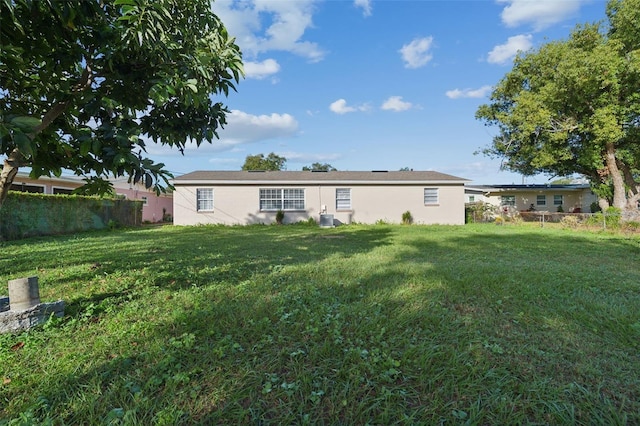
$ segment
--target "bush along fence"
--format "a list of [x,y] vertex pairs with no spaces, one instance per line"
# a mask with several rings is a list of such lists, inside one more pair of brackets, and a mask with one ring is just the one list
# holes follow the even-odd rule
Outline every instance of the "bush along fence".
[[71,195],[51,195],[10,192],[0,211],[0,240],[12,240],[36,236],[63,234],[122,226],[137,226],[141,224],[142,216],[142,202],[138,201]]
[[498,224],[524,222],[539,222],[541,227],[548,223],[556,223],[568,228],[586,227],[608,229],[622,229],[632,231],[640,231],[640,211],[623,211],[614,207],[610,207],[605,211],[598,211],[594,213],[573,213],[542,211],[518,211],[510,207],[499,207],[486,204],[477,203],[466,206],[466,223],[491,222]]

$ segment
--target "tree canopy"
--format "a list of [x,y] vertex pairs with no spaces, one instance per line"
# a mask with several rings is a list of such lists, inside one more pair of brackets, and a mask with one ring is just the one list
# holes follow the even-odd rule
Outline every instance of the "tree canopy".
[[243,74],[241,52],[217,16],[211,11],[211,0],[0,0],[0,155],[6,156],[0,177],[0,206],[20,166],[30,168],[33,179],[45,175],[60,175],[63,169],[69,170],[102,188],[103,178],[129,176],[131,181],[161,190],[169,183],[170,173],[146,157],[146,144],[149,140],[183,150],[186,143],[213,142],[219,128],[225,124],[226,107],[214,98],[228,95]]
[[337,171],[337,169],[331,165],[327,163],[323,163],[315,162],[310,166],[305,166],[301,169],[304,171]]
[[245,162],[242,167],[242,170],[251,170],[274,171],[284,170],[287,161],[285,157],[279,156],[272,152],[265,157],[264,154],[250,155],[246,156]]
[[550,42],[533,51],[521,54],[515,59],[513,67],[493,90],[490,103],[479,107],[476,117],[491,126],[497,126],[498,132],[491,145],[483,150],[486,155],[502,158],[504,168],[527,175],[546,173],[558,176],[565,176],[577,173],[586,176],[605,207],[609,204],[621,208],[634,208],[640,196],[640,32],[640,0],[612,0],[607,5],[608,24],[598,23],[578,26],[567,40]]

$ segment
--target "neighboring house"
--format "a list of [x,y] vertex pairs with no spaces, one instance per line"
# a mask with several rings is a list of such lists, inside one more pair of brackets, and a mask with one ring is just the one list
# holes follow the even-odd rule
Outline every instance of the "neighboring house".
[[83,181],[76,177],[67,177],[63,176],[50,178],[51,177],[41,177],[38,179],[31,179],[28,174],[19,172],[16,176],[10,188],[10,190],[22,192],[48,194],[70,194],[75,189],[83,185]]
[[597,196],[593,194],[588,184],[568,184],[564,185],[542,184],[527,184],[513,185],[469,186],[465,187],[465,199],[466,203],[481,202],[488,203],[497,207],[505,207],[520,211],[525,211],[532,208],[537,211],[557,212],[560,208],[567,213],[591,213],[591,203],[598,201]]
[[[158,196],[152,191],[145,188],[141,185],[134,185],[127,183],[127,178],[119,178],[111,181],[117,194],[132,200],[139,200],[143,202],[142,220],[148,222],[159,222],[165,217],[173,216],[173,203],[171,194],[163,194]],[[28,174],[19,172],[12,183],[11,190],[23,192],[50,194],[70,194],[75,189],[85,184],[83,179],[77,176],[45,177],[41,177],[36,180],[30,178]]]
[[274,223],[277,210],[283,210],[285,214],[284,223],[293,223],[313,219],[322,223],[332,219],[334,224],[358,222],[370,224],[380,221],[400,224],[403,212],[410,211],[415,224],[464,224],[464,179],[433,171],[374,171],[368,172],[332,171],[326,172],[304,171],[196,171],[174,179],[174,224],[181,225],[212,224],[239,224]]
[[119,195],[124,196],[128,199],[135,200],[139,200],[143,202],[142,218],[143,222],[160,222],[168,220],[173,217],[173,200],[172,193],[167,193],[158,195],[151,189],[144,188],[144,185],[138,184],[134,185],[127,182],[128,178],[123,177],[111,180],[115,191]]

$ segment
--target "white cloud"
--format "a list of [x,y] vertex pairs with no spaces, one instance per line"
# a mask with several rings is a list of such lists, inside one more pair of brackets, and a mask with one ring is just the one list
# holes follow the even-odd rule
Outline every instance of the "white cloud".
[[476,89],[458,89],[450,90],[446,92],[446,96],[451,99],[470,98],[482,98],[488,95],[492,91],[492,86],[486,85]]
[[246,78],[262,79],[266,78],[280,71],[280,66],[276,60],[272,59],[267,59],[261,62],[244,61],[244,67]]
[[357,7],[362,8],[364,17],[365,16],[371,16],[372,12],[371,0],[354,0],[354,5]]
[[369,110],[369,106],[366,104],[362,104],[358,106],[348,106],[345,99],[340,99],[330,104],[329,109],[333,112],[337,114],[344,114],[352,112],[361,111],[365,111]]
[[[214,140],[211,144],[204,142],[198,148],[195,142],[187,143],[184,152],[186,156],[206,152],[219,152],[232,150],[240,145],[254,143],[264,140],[293,137],[298,131],[298,124],[294,117],[289,114],[280,114],[274,113],[267,115],[253,115],[237,110],[233,110],[226,116],[227,122],[224,128],[218,131],[219,140]],[[150,154],[163,155],[175,155],[177,151],[168,147],[149,142],[147,147]]]
[[487,60],[489,63],[498,64],[505,64],[511,61],[520,50],[524,52],[528,50],[532,47],[532,36],[530,35],[520,35],[509,37],[505,44],[495,46],[491,52],[489,52]]
[[400,52],[406,68],[418,68],[424,66],[431,60],[433,56],[430,52],[433,42],[433,37],[425,37],[423,38],[417,38],[413,40],[408,44],[404,45],[399,51]]
[[391,96],[382,104],[381,108],[384,110],[390,110],[398,112],[407,110],[413,107],[413,103],[403,101],[401,96]]
[[497,3],[506,3],[507,5],[502,11],[501,16],[503,23],[509,27],[514,27],[525,24],[531,24],[536,32],[553,25],[570,17],[578,11],[581,5],[586,0],[497,0]]
[[301,153],[291,151],[287,152],[282,152],[278,154],[286,158],[289,163],[299,163],[328,162],[337,160],[341,158],[341,154],[335,153]]
[[313,62],[321,61],[326,54],[317,43],[303,40],[304,32],[313,26],[312,18],[317,0],[278,1],[266,0],[248,0],[244,1],[224,0],[216,0],[212,6],[214,11],[224,23],[230,34],[235,37],[246,58],[255,57],[260,53],[276,50],[290,52],[306,58]]

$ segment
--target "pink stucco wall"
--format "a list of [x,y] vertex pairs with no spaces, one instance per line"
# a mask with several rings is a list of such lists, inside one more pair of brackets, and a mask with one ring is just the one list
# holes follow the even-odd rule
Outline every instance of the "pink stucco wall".
[[142,217],[143,222],[159,222],[163,221],[163,216],[167,214],[173,217],[173,202],[171,194],[165,194],[158,196],[152,191],[148,191],[144,189],[136,189],[135,187],[131,189],[116,188],[116,192],[121,195],[125,195],[127,199],[138,200],[145,200],[147,201],[143,204]]

